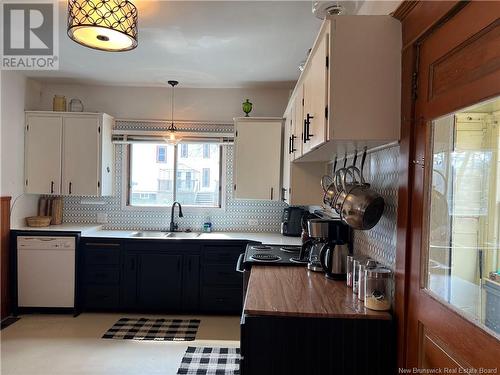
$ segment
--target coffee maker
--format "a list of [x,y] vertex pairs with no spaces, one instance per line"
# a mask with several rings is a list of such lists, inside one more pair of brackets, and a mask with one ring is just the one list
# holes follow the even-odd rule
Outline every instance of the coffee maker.
[[299,257],[295,260],[307,263],[308,270],[319,272],[324,272],[328,278],[337,279],[344,279],[346,276],[346,256],[352,253],[351,239],[352,235],[350,228],[339,219],[308,219],[308,229],[309,239],[303,243]]

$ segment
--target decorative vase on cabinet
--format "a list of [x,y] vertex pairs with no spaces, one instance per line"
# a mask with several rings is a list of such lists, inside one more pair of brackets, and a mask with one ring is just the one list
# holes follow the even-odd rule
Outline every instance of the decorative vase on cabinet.
[[246,99],[246,101],[242,103],[242,108],[245,114],[245,117],[249,117],[249,114],[252,110],[253,104],[248,100],[250,99]]

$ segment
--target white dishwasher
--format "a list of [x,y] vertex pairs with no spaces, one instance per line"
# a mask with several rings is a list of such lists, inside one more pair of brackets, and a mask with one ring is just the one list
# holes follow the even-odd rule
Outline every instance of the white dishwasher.
[[75,248],[76,241],[75,237],[44,236],[18,236],[17,241],[18,307],[74,308],[75,302]]

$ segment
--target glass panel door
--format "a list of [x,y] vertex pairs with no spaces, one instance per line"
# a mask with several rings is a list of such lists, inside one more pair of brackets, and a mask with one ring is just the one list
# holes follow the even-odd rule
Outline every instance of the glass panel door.
[[470,320],[500,335],[500,258],[499,247],[500,189],[499,148],[500,98],[493,100],[435,120],[431,124],[432,128],[431,153],[432,162],[430,176],[432,182],[429,194],[430,205],[428,221],[428,239],[426,287],[433,295],[449,304],[456,310]]

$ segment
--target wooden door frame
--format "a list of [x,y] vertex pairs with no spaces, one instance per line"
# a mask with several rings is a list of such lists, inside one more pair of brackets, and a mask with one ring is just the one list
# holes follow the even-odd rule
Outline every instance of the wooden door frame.
[[[415,275],[412,266],[419,267],[420,261],[420,251],[412,251],[412,249],[420,249],[420,243],[422,232],[422,212],[417,212],[416,207],[412,203],[412,198],[415,193],[424,193],[413,190],[420,187],[414,187],[415,173],[426,172],[420,168],[421,158],[425,154],[425,150],[417,149],[417,138],[423,136],[420,132],[426,127],[420,125],[422,121],[416,118],[415,95],[418,74],[419,48],[421,41],[463,9],[470,2],[464,1],[441,1],[437,2],[419,1],[404,1],[392,15],[402,22],[402,38],[403,42],[402,61],[401,126],[401,137],[400,148],[397,233],[397,242],[395,276],[395,316],[397,324],[397,363],[400,368],[413,367],[415,359],[414,350],[409,343],[411,338],[420,332],[414,332],[409,324],[410,315],[414,313],[410,301],[416,291],[410,289],[410,283]],[[470,332],[477,327],[457,315],[462,322],[466,332]],[[443,311],[439,311],[436,318],[442,318],[451,311],[443,306]]]
[[10,246],[9,242],[10,236],[10,216],[11,196],[2,196],[0,199],[0,251],[1,262],[0,260],[1,268],[0,272],[1,278],[0,284],[1,290],[1,295],[0,304],[1,304],[0,321],[6,318],[11,314],[10,271]]

